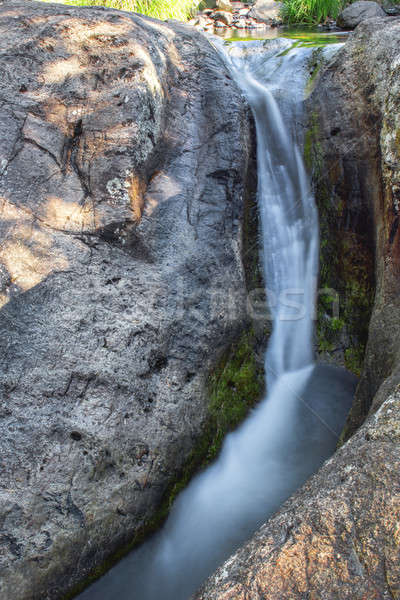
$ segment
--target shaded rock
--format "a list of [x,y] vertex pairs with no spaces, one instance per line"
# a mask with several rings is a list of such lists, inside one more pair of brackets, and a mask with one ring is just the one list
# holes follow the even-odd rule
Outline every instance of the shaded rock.
[[209,19],[207,15],[204,15],[200,14],[195,18],[190,21],[189,24],[193,25],[200,28],[205,28],[210,25],[213,25],[212,21]]
[[390,16],[396,16],[400,15],[400,7],[398,4],[394,4],[389,0],[383,0],[382,5],[382,7],[386,14]]
[[85,8],[19,1],[0,4],[0,208],[0,325],[0,451],[2,456],[0,478],[0,597],[4,600],[56,599],[104,561],[106,557],[141,531],[154,515],[169,482],[175,477],[200,435],[207,412],[206,382],[210,369],[243,326],[245,315],[245,284],[241,258],[243,197],[249,150],[248,112],[222,61],[205,38],[188,27],[101,8]]
[[376,2],[368,0],[360,0],[353,3],[346,7],[338,16],[336,21],[338,26],[345,29],[353,29],[364,20],[375,17],[384,17],[386,14],[380,5]]
[[212,9],[216,8],[217,4],[217,0],[202,0],[202,1],[199,6],[199,10],[205,10],[203,9],[209,10],[207,9]]
[[272,21],[281,21],[280,17],[281,3],[274,0],[257,0],[250,10],[249,16],[250,16],[257,20],[268,24]]
[[[361,362],[368,334],[368,340],[362,374],[350,420],[347,435],[354,432],[366,417],[372,405],[377,409],[392,388],[400,381],[400,291],[399,287],[400,259],[398,248],[398,213],[400,178],[398,133],[400,124],[398,49],[400,42],[400,18],[384,18],[362,23],[354,35],[320,75],[320,79],[310,100],[310,110],[314,117],[312,144],[314,151],[312,162],[327,165],[319,176],[317,198],[324,228],[324,215],[328,215],[325,231],[331,230],[331,235],[338,243],[326,246],[331,257],[322,255],[322,263],[328,270],[325,284],[340,291],[342,317],[346,322],[353,313],[349,350],[354,349],[353,357],[349,352],[349,369],[354,358]],[[341,288],[339,280],[350,282],[350,287]],[[332,255],[337,256],[340,269],[336,270]],[[372,305],[373,296],[371,291],[375,291],[375,300]],[[372,314],[368,329],[369,315],[372,308]],[[347,267],[341,271],[344,262]]]

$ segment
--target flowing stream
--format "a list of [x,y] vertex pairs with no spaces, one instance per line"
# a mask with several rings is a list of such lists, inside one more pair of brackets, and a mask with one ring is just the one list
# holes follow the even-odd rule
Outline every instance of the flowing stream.
[[180,494],[162,531],[142,547],[128,556],[102,578],[80,595],[80,600],[187,600],[210,574],[279,507],[281,503],[313,473],[333,452],[353,398],[355,379],[343,370],[314,363],[313,331],[318,263],[318,218],[307,175],[302,161],[303,105],[309,63],[313,49],[298,47],[288,40],[277,39],[267,42],[241,42],[224,47],[222,40],[219,48],[234,77],[246,96],[254,114],[257,135],[258,199],[262,225],[263,265],[273,329],[265,359],[268,394],[237,431],[227,436],[218,460],[194,479],[185,491]]

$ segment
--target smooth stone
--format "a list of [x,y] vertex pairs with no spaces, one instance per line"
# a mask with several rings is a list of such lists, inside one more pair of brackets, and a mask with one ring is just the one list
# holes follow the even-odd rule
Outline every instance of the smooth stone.
[[353,29],[364,20],[375,17],[385,17],[386,14],[382,7],[376,2],[369,0],[360,0],[355,2],[344,9],[337,18],[337,25],[344,29]]
[[281,2],[277,2],[274,0],[257,0],[251,9],[249,15],[259,21],[261,21],[269,24],[271,20],[275,20],[280,19]]

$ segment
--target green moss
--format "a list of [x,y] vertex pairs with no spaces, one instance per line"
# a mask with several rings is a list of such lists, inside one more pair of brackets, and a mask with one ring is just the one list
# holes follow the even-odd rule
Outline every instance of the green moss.
[[222,445],[225,435],[236,427],[246,416],[248,412],[262,396],[264,389],[264,373],[263,362],[258,360],[258,351],[265,343],[258,339],[252,327],[247,331],[243,332],[239,339],[231,345],[209,377],[208,386],[210,400],[207,417],[201,434],[194,448],[190,453],[177,477],[169,486],[156,513],[144,523],[129,542],[123,546],[102,564],[91,572],[85,581],[74,587],[62,600],[70,600],[105,573],[151,534],[158,530],[166,518],[176,497],[188,484],[192,476],[215,459]]
[[304,158],[305,164],[314,179],[319,179],[322,169],[322,153],[321,144],[319,140],[319,118],[318,113],[315,111],[310,115],[308,128],[305,133],[304,142]]
[[361,375],[361,369],[364,357],[364,350],[365,350],[364,346],[359,345],[358,347],[353,348],[349,348],[345,350],[345,363],[348,370],[354,373],[359,376]]
[[262,365],[257,361],[255,353],[255,338],[254,329],[243,335],[235,349],[226,358],[210,378],[210,395],[209,416],[210,440],[209,448],[206,458],[206,463],[214,459],[218,453],[225,435],[236,427],[245,417],[250,409],[260,397],[264,389],[264,374]]
[[[310,75],[305,88],[306,96],[309,96],[312,92],[315,86],[317,78],[318,73],[319,73],[324,61],[323,47],[318,47],[313,51],[310,61],[309,59],[308,67]],[[317,121],[314,125],[318,126]]]
[[395,140],[397,152],[397,153],[400,157],[400,127],[396,132]]
[[307,82],[305,90],[306,94],[307,95],[311,94],[315,86],[316,79],[321,67],[321,65],[319,65],[315,67],[315,68],[312,72]]
[[310,114],[308,128],[305,134],[304,153],[305,163],[311,174],[320,220],[320,268],[319,289],[327,290],[319,296],[317,310],[317,343],[319,353],[332,354],[338,349],[342,352],[344,366],[359,376],[361,372],[368,334],[368,329],[374,293],[374,282],[373,251],[369,244],[367,232],[363,235],[350,229],[347,224],[348,218],[346,199],[338,183],[340,175],[336,165],[328,165],[325,157],[318,111],[315,110]]

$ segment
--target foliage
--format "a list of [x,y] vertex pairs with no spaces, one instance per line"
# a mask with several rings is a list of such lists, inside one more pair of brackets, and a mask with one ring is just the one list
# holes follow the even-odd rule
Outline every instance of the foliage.
[[58,0],[63,3],[78,6],[104,6],[121,10],[136,12],[162,20],[170,18],[178,19],[183,21],[187,20],[191,17],[197,6],[196,1],[192,0]]
[[328,18],[336,19],[336,18],[345,5],[345,0],[283,0],[281,12],[283,20],[287,23],[293,23],[313,25],[326,22]]
[[212,376],[210,380],[211,390],[211,398],[209,408],[209,412],[213,430],[213,439],[208,451],[207,461],[214,459],[220,449],[225,434],[235,428],[245,417],[250,409],[261,396],[264,386],[264,374],[255,357],[255,345],[254,332],[251,330],[242,336],[237,345],[224,362]]

